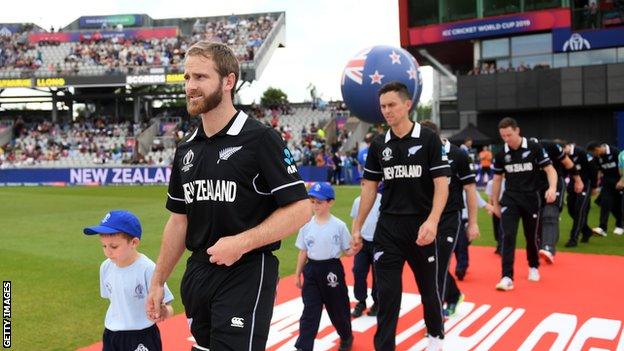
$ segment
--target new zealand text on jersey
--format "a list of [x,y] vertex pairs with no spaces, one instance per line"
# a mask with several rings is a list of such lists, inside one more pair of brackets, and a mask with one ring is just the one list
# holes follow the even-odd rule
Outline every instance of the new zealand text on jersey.
[[185,201],[187,204],[198,201],[234,202],[237,194],[237,186],[236,182],[224,180],[200,179],[202,180],[197,180],[183,184],[183,188],[185,197]]
[[384,170],[384,178],[388,180],[396,178],[419,178],[422,174],[422,167],[419,165],[396,165],[391,167],[384,167],[383,172]]
[[525,162],[527,163],[518,163],[505,165],[505,171],[508,173],[526,172],[534,170],[533,169],[533,164],[529,162]]

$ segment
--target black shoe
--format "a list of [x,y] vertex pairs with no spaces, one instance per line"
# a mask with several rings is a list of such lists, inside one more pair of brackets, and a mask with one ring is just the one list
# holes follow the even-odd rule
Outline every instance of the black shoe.
[[565,247],[570,248],[576,247],[578,246],[577,242],[573,240],[569,240],[565,245]]
[[458,280],[463,281],[464,278],[466,274],[466,270],[457,270],[456,269],[455,274]]
[[495,254],[500,256],[502,255],[501,252],[501,248],[497,247],[494,252]]
[[347,339],[341,339],[338,351],[351,351],[353,343],[353,336],[352,336]]
[[364,302],[358,302],[355,307],[351,314],[353,317],[357,318],[361,316],[362,316],[363,312],[366,308],[366,303]]
[[378,306],[375,302],[371,307],[367,313],[368,316],[377,316],[378,312]]
[[589,237],[582,237],[580,241],[582,243],[588,243],[589,241]]

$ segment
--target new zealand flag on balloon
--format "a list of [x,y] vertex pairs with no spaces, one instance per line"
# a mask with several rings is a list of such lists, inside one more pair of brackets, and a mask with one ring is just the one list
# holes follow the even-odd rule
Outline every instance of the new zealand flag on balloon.
[[394,81],[398,81],[406,85],[412,97],[412,102],[417,103],[422,90],[422,84],[416,59],[406,50],[389,46],[376,46],[361,51],[348,62],[343,72],[341,83],[342,96],[344,101],[353,115],[364,121],[371,123],[381,123],[385,121],[380,110],[379,99],[377,95],[378,91],[384,84]]

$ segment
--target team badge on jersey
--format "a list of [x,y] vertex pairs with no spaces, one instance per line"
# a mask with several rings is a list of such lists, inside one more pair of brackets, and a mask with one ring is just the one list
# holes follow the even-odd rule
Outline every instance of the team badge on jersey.
[[392,154],[392,150],[388,147],[386,147],[382,152],[382,158],[384,161],[388,161],[392,159],[393,158]]
[[181,168],[183,172],[187,172],[193,165],[192,163],[194,156],[194,154],[192,150],[189,150],[185,155],[183,159],[183,167]]

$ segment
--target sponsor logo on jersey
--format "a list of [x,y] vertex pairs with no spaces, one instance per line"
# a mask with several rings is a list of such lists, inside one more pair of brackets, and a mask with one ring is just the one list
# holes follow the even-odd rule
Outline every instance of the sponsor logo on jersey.
[[234,327],[240,328],[244,328],[244,318],[238,317],[232,317],[231,320],[231,326]]
[[329,272],[327,276],[328,287],[329,286],[333,288],[337,287],[339,285],[338,282],[338,278],[336,274],[332,272]]

